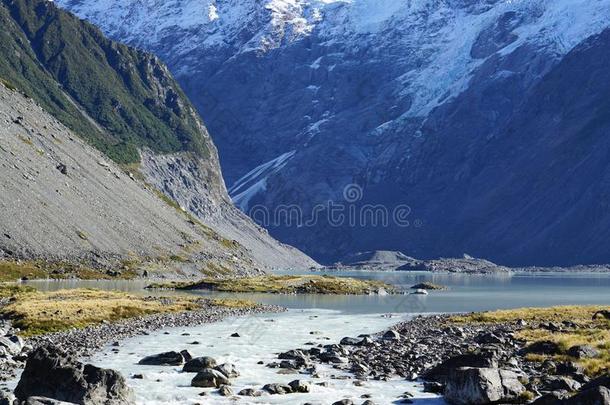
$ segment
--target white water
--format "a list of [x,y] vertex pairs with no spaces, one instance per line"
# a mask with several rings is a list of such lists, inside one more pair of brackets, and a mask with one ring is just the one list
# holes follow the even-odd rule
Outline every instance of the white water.
[[[181,372],[179,367],[141,366],[136,363],[144,356],[166,351],[187,349],[195,356],[213,356],[219,363],[228,362],[235,363],[242,376],[234,379],[232,388],[235,393],[244,388],[252,387],[258,389],[268,383],[287,383],[295,379],[309,380],[314,384],[309,394],[265,395],[257,398],[240,397],[239,404],[288,404],[309,402],[317,404],[329,404],[344,398],[350,398],[357,404],[363,402],[360,395],[371,394],[374,402],[378,404],[387,404],[396,401],[405,391],[409,391],[427,404],[444,404],[442,400],[430,394],[423,393],[421,385],[398,379],[389,382],[367,381],[363,387],[355,387],[352,379],[342,380],[329,378],[334,374],[343,374],[327,366],[320,367],[322,378],[315,379],[308,375],[285,375],[277,374],[278,369],[272,369],[256,363],[261,360],[267,363],[277,360],[277,353],[301,347],[307,342],[327,344],[336,343],[344,336],[356,336],[362,333],[376,333],[405,318],[397,316],[390,318],[379,315],[345,315],[337,311],[321,310],[292,310],[284,314],[261,315],[232,319],[219,323],[190,328],[178,328],[155,332],[149,336],[140,336],[122,342],[118,353],[113,353],[111,346],[87,361],[96,365],[118,370],[128,379],[128,383],[136,392],[138,404],[193,404],[197,403],[222,404],[235,403],[232,399],[215,395],[215,389],[190,388],[190,381],[195,374]],[[131,379],[131,374],[143,374],[145,379]],[[236,339],[229,336],[236,331],[242,336]],[[328,387],[317,386],[316,382],[328,382]],[[209,394],[203,397],[198,395],[204,390]],[[199,341],[201,345],[190,345],[194,341]],[[311,330],[322,333],[310,335]],[[186,331],[190,336],[181,336]]]

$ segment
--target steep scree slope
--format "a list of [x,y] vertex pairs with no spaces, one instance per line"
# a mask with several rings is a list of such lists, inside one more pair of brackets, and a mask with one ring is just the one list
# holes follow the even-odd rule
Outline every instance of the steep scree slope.
[[199,117],[165,66],[154,56],[106,39],[98,29],[44,0],[1,0],[0,5],[0,48],[3,56],[0,60],[0,78],[33,99],[65,125],[115,161],[178,202],[182,208],[195,214],[205,225],[214,227],[221,237],[241,245],[254,266],[263,268],[280,267],[308,267],[317,263],[297,250],[278,243],[233,206],[228,196],[220,170],[216,149]]

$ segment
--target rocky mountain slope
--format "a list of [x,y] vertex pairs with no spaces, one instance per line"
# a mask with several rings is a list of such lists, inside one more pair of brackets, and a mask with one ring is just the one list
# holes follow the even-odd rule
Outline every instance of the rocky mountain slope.
[[[0,47],[3,57],[0,61],[0,78],[6,87],[2,124],[8,132],[3,134],[3,165],[12,170],[2,170],[3,202],[7,210],[0,217],[0,224],[7,234],[0,245],[5,255],[26,258],[126,257],[132,254],[139,257],[174,256],[192,244],[202,245],[192,250],[202,255],[227,257],[222,265],[251,271],[275,267],[308,267],[316,263],[297,250],[277,242],[232,205],[224,184],[215,147],[198,115],[165,66],[154,56],[109,40],[95,27],[43,0],[2,0],[0,4]],[[22,93],[43,108],[29,107],[20,99]],[[94,153],[87,144],[74,140],[76,134],[104,154]],[[170,205],[162,211],[158,207]]]
[[193,222],[185,215],[161,200],[155,192],[143,186],[100,152],[92,148],[29,98],[0,84],[0,189],[3,197],[0,201],[2,232],[0,246],[0,257],[30,259],[45,259],[52,262],[66,261],[75,263],[82,262],[105,266],[129,260],[144,261],[165,258],[169,264],[171,257],[181,257],[184,262],[193,260],[191,265],[178,266],[189,273],[206,265],[239,269],[247,274],[254,266],[245,249],[237,244],[231,250],[225,247],[222,239],[211,230]]
[[606,248],[610,218],[605,205],[609,191],[606,149],[608,77],[607,49],[610,23],[610,2],[575,0],[447,0],[402,2],[389,0],[247,0],[165,1],[61,0],[57,3],[100,26],[109,35],[158,54],[168,64],[214,134],[234,201],[247,213],[262,206],[269,212],[296,203],[306,219],[316,206],[331,201],[343,203],[345,185],[357,184],[362,192],[358,201],[347,201],[358,210],[365,204],[382,205],[391,213],[397,206],[408,205],[407,222],[378,226],[368,223],[338,225],[323,215],[305,226],[285,221],[260,220],[280,239],[298,246],[319,259],[332,262],[349,253],[374,250],[399,250],[416,257],[460,256],[465,252],[509,265],[564,265],[610,261],[610,254]]

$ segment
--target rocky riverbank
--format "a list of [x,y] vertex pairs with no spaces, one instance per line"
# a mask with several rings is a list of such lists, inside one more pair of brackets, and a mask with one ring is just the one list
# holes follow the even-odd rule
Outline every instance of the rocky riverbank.
[[[243,301],[198,299],[190,300],[187,307],[171,307],[178,305],[175,298],[153,297],[142,299],[152,306],[159,305],[170,310],[169,312],[149,313],[148,315],[128,317],[126,313],[124,319],[114,320],[110,317],[105,317],[103,304],[98,301],[98,311],[100,318],[87,327],[78,327],[78,321],[71,327],[59,332],[38,334],[25,339],[19,336],[30,331],[13,327],[11,320],[4,320],[0,328],[0,380],[5,381],[15,377],[18,370],[22,368],[27,357],[35,348],[48,345],[54,346],[76,358],[87,357],[107,345],[133,336],[144,335],[156,330],[173,327],[185,327],[220,321],[229,317],[241,316],[257,313],[279,312],[285,309],[275,306],[261,305]],[[83,313],[86,317],[87,308],[84,301],[81,308],[74,309],[74,313],[67,314],[76,318]],[[40,324],[34,322],[37,318],[33,317],[29,324],[36,331],[40,330]],[[123,307],[107,302],[113,312],[120,310],[125,311]],[[60,320],[61,315],[58,311],[57,316],[57,325],[66,325]],[[59,304],[70,308],[70,302],[60,300]],[[48,307],[44,307],[43,312],[50,316]],[[4,307],[11,304],[5,301]],[[17,324],[24,319],[16,320]]]
[[[609,313],[590,308],[532,310],[528,319],[512,319],[508,316],[498,316],[495,322],[485,322],[484,315],[458,316],[419,316],[376,336],[345,337],[339,344],[315,345],[279,354],[277,361],[267,366],[295,370],[316,375],[316,364],[331,364],[334,368],[352,373],[355,385],[367,380],[386,380],[398,376],[410,380],[423,381],[425,391],[443,394],[448,402],[459,404],[523,403],[550,404],[607,404],[610,397],[610,381],[608,355]],[[406,393],[404,397],[396,400],[408,403],[410,394]],[[587,318],[577,318],[576,313],[584,313]],[[516,311],[515,316],[529,311]]]

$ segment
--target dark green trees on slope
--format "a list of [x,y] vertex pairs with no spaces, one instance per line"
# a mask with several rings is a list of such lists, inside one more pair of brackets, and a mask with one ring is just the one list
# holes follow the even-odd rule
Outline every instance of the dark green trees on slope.
[[159,153],[190,151],[201,157],[208,157],[210,150],[210,140],[196,113],[165,66],[154,56],[107,39],[96,27],[58,8],[51,2],[44,0],[0,0],[0,79],[33,98],[62,122],[120,164],[138,162],[138,147],[147,147]]

